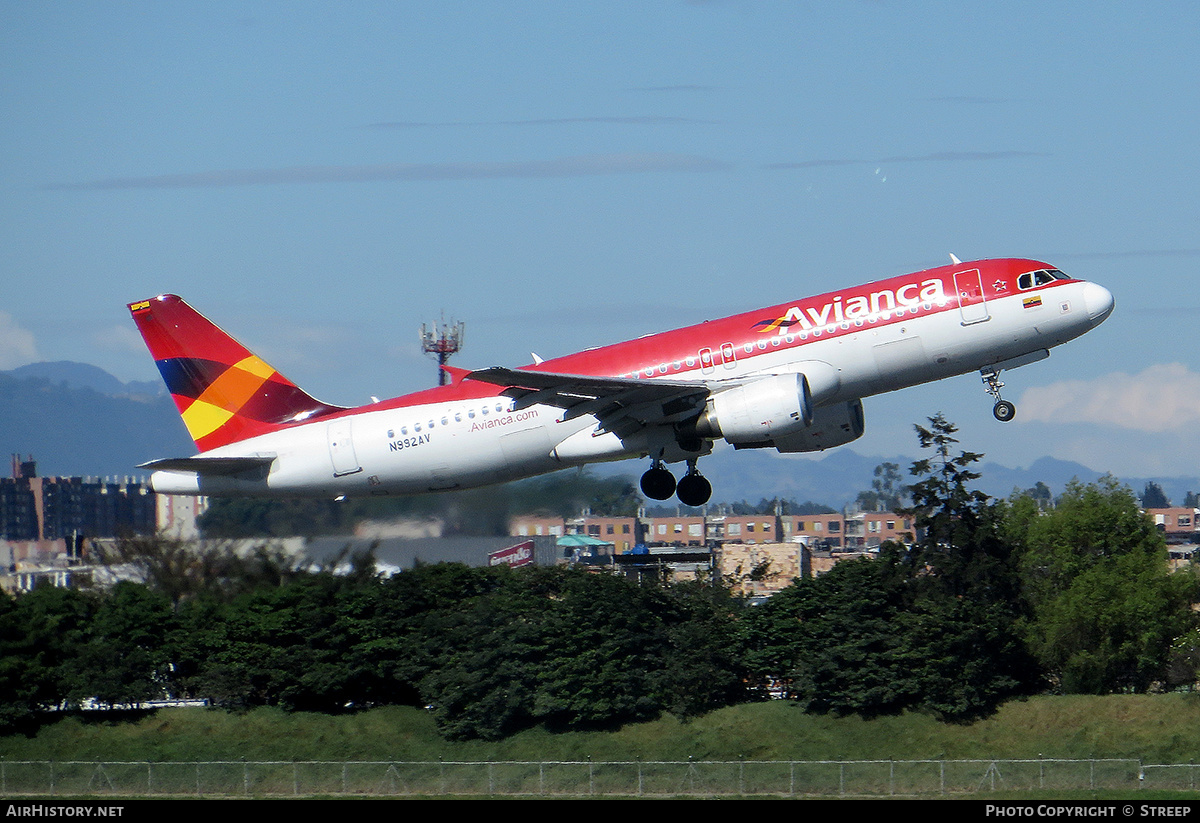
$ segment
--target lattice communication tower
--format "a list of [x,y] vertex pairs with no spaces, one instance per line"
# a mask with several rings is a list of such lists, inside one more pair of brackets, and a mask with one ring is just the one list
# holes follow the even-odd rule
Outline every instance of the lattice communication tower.
[[423,351],[438,361],[439,386],[449,383],[449,377],[443,368],[449,360],[450,356],[458,352],[462,347],[464,332],[464,323],[451,321],[447,323],[444,318],[438,323],[421,325],[420,336]]

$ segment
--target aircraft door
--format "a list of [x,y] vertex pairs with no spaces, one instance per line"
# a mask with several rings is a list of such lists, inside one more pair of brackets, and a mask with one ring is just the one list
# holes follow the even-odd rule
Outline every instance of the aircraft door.
[[969,271],[956,273],[954,277],[955,287],[959,302],[962,326],[969,325],[985,321],[990,319],[980,272],[977,268]]
[[352,421],[348,417],[330,422],[327,427],[327,433],[330,455],[332,460],[334,477],[338,477],[362,471],[356,456],[352,438]]

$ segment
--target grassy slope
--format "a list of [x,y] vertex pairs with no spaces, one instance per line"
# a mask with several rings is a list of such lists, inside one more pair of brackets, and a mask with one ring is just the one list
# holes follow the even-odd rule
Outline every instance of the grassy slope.
[[69,718],[43,728],[34,738],[17,735],[0,738],[0,755],[10,760],[125,760],[180,761],[222,759],[277,760],[554,760],[703,759],[921,759],[1128,757],[1151,763],[1184,763],[1200,754],[1200,698],[1181,695],[1040,698],[1008,704],[991,719],[969,725],[947,725],[918,714],[872,720],[810,716],[783,702],[733,707],[684,724],[668,718],[607,733],[553,733],[530,731],[496,743],[450,743],[440,740],[430,718],[420,709],[388,708],[342,717],[260,710],[241,716],[200,709],[168,709],[134,723],[86,722]]

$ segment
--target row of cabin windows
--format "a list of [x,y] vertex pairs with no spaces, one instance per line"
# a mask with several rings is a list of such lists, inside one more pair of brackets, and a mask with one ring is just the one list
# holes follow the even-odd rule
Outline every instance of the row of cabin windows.
[[[412,426],[414,433],[422,432],[424,428],[434,429],[439,422],[434,419],[430,419],[427,424],[417,423]],[[499,402],[494,405],[494,411],[498,414],[513,410],[514,400],[507,403]],[[454,422],[458,423],[463,421],[463,413],[456,410],[453,414]],[[466,415],[467,419],[475,419],[477,410],[473,408],[467,410]],[[440,417],[440,426],[449,426],[450,415]],[[489,413],[489,406],[479,407],[479,415],[486,417]],[[405,425],[400,427],[400,435],[405,437],[409,432],[409,427]],[[388,430],[388,438],[397,436],[394,430]]]

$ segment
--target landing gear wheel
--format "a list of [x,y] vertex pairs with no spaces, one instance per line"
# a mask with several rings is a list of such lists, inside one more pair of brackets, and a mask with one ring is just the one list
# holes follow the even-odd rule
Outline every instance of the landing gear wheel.
[[980,371],[985,386],[985,390],[996,402],[993,408],[993,415],[999,422],[1010,422],[1015,416],[1016,409],[1014,404],[1001,398],[1001,390],[1005,384],[999,380],[999,371],[993,368],[985,368]]
[[670,471],[658,464],[654,466],[642,475],[640,483],[642,491],[647,497],[657,500],[665,500],[671,497],[676,491],[676,481]]
[[691,507],[697,507],[707,503],[711,496],[712,488],[710,482],[697,472],[691,472],[678,481],[676,495],[682,504]]

